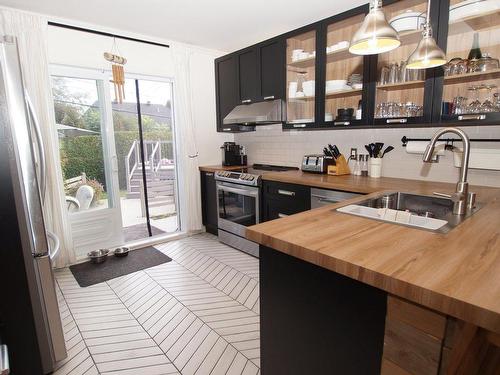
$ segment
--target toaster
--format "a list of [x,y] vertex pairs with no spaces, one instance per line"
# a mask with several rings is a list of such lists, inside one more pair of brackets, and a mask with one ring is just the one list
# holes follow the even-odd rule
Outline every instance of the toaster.
[[335,160],[332,156],[328,156],[321,154],[315,154],[311,155],[305,155],[302,161],[301,170],[305,172],[318,173],[327,173],[328,167],[330,165],[335,165]]

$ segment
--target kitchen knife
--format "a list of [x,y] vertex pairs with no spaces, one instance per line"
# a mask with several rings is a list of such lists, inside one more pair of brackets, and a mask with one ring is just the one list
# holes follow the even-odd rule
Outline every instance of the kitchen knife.
[[336,156],[336,158],[340,157],[341,155],[340,151],[339,150],[335,144],[334,147],[334,152]]
[[330,144],[328,144],[328,147],[332,155],[335,159],[338,158],[339,155],[336,154],[335,147]]

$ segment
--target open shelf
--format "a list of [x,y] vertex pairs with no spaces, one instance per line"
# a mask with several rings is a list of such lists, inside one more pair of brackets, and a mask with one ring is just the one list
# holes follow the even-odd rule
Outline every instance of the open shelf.
[[296,61],[293,61],[288,64],[288,66],[292,67],[301,68],[305,68],[314,66],[316,58],[315,55],[314,57],[310,57],[305,59],[301,59]]
[[479,14],[473,15],[455,20],[450,21],[449,25],[448,36],[466,33],[472,31],[476,31],[492,29],[497,29],[500,25],[500,10],[491,10],[493,11],[486,12]]
[[327,53],[327,63],[331,63],[339,60],[358,57],[358,55],[351,54],[349,51],[349,47],[341,49],[331,52]]
[[396,90],[401,90],[420,87],[423,87],[425,81],[421,80],[417,80],[415,81],[401,82],[399,83],[380,85],[377,86],[377,89],[389,91]]
[[497,69],[484,72],[476,72],[464,74],[460,74],[449,76],[444,76],[445,84],[449,84],[464,83],[476,81],[482,79],[489,79],[487,78],[494,79],[500,77],[500,69]]
[[356,96],[361,94],[362,93],[362,89],[352,89],[348,90],[344,90],[333,92],[326,92],[325,94],[326,98],[334,98],[343,97]]
[[[326,98],[334,98],[343,97],[356,96],[361,94],[362,90],[363,89],[352,89],[348,90],[343,90],[334,92],[326,93],[325,94]],[[312,100],[316,97],[314,96],[302,96],[304,97],[292,98],[287,99],[291,102],[299,102],[308,100]]]

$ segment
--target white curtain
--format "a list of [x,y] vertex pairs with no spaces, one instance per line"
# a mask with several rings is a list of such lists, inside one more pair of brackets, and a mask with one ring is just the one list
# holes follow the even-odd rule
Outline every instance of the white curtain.
[[179,189],[179,197],[180,203],[182,230],[189,232],[198,231],[203,228],[201,216],[200,184],[197,143],[195,137],[193,108],[192,91],[190,75],[192,54],[188,48],[178,45],[172,47],[172,52],[174,63],[174,101],[175,123],[175,131],[177,146]]
[[47,20],[41,16],[9,9],[0,9],[1,31],[4,35],[12,35],[17,38],[25,86],[35,107],[40,124],[44,144],[47,169],[47,188],[44,206],[44,214],[47,230],[54,232],[60,239],[60,251],[55,263],[57,267],[65,266],[75,261],[70,225],[67,216],[66,204],[64,200],[63,183],[58,148],[58,140],[55,125],[54,107],[52,97],[48,64],[47,47]]

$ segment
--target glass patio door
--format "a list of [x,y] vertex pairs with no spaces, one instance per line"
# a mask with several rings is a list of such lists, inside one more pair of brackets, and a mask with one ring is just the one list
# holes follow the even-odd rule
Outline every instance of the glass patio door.
[[103,248],[112,248],[123,244],[122,222],[118,176],[118,165],[116,156],[110,92],[108,75],[97,71],[56,66],[52,68],[52,87],[55,107],[56,127],[59,139],[59,148],[65,195],[75,250],[77,257],[85,257],[88,251]]
[[173,99],[173,85],[171,80],[155,77],[128,75],[125,84],[125,97],[122,103],[117,102],[113,88],[111,89],[115,144],[118,156],[120,196],[124,238],[125,243],[146,240],[151,237],[169,235],[179,230],[177,187],[177,173],[174,142]]

